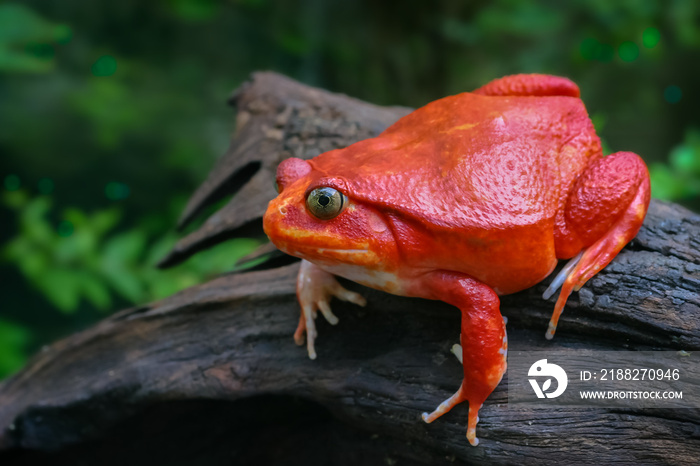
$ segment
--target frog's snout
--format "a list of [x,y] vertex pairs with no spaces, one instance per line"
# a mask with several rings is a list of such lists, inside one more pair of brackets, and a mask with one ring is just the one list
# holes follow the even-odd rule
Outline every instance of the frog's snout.
[[273,242],[280,235],[280,225],[287,212],[287,209],[284,203],[280,203],[279,197],[270,201],[267,209],[263,217],[263,229],[265,233]]

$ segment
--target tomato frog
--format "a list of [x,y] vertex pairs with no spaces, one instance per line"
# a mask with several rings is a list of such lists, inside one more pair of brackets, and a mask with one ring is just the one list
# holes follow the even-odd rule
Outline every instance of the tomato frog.
[[318,311],[333,325],[339,321],[328,306],[332,296],[364,306],[365,298],[340,286],[334,275],[394,294],[445,301],[459,309],[462,315],[460,341],[464,379],[457,392],[422,419],[430,423],[462,401],[469,401],[467,439],[477,446],[476,427],[480,407],[499,383],[506,369],[507,344],[506,325],[500,311],[499,297],[531,287],[549,276],[560,259],[571,259],[545,293],[545,300],[562,287],[545,337],[552,338],[567,298],[610,262],[637,233],[645,217],[650,197],[649,173],[640,156],[626,151],[604,156],[576,84],[565,78],[543,75],[513,75],[492,81],[479,89],[436,100],[398,120],[378,136],[304,160],[295,157],[283,161],[277,169],[278,196],[270,202],[263,220],[265,233],[280,250],[302,259],[296,290],[302,313],[293,339],[301,346],[305,336],[309,358],[315,359],[315,319]]

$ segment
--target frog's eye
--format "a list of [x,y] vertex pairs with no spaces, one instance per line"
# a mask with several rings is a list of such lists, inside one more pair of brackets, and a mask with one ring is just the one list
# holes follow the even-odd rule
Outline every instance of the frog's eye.
[[326,220],[336,217],[344,208],[347,203],[347,197],[339,191],[333,188],[327,187],[321,187],[313,190],[307,195],[306,204],[309,211],[319,219]]

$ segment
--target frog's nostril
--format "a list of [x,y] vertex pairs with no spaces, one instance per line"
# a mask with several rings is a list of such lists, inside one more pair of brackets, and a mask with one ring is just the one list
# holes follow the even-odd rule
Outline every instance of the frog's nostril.
[[279,213],[282,215],[286,215],[287,213],[287,211],[286,206],[280,206],[278,209]]

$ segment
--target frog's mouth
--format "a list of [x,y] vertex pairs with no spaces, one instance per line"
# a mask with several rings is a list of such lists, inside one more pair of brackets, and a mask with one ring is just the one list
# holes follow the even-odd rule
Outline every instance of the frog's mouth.
[[366,249],[347,249],[325,248],[318,248],[317,250],[319,254],[325,254],[326,252],[346,254],[366,254],[370,251]]
[[368,249],[356,248],[339,248],[317,247],[310,247],[298,251],[299,254],[293,254],[314,262],[331,263],[350,263],[368,265],[378,263],[378,258],[376,254]]
[[334,263],[345,263],[368,264],[376,263],[378,259],[377,254],[369,249],[369,247],[353,247],[347,248],[337,247],[332,247],[309,244],[297,240],[296,236],[292,236],[283,239],[277,236],[273,242],[278,249],[290,255],[313,262]]

